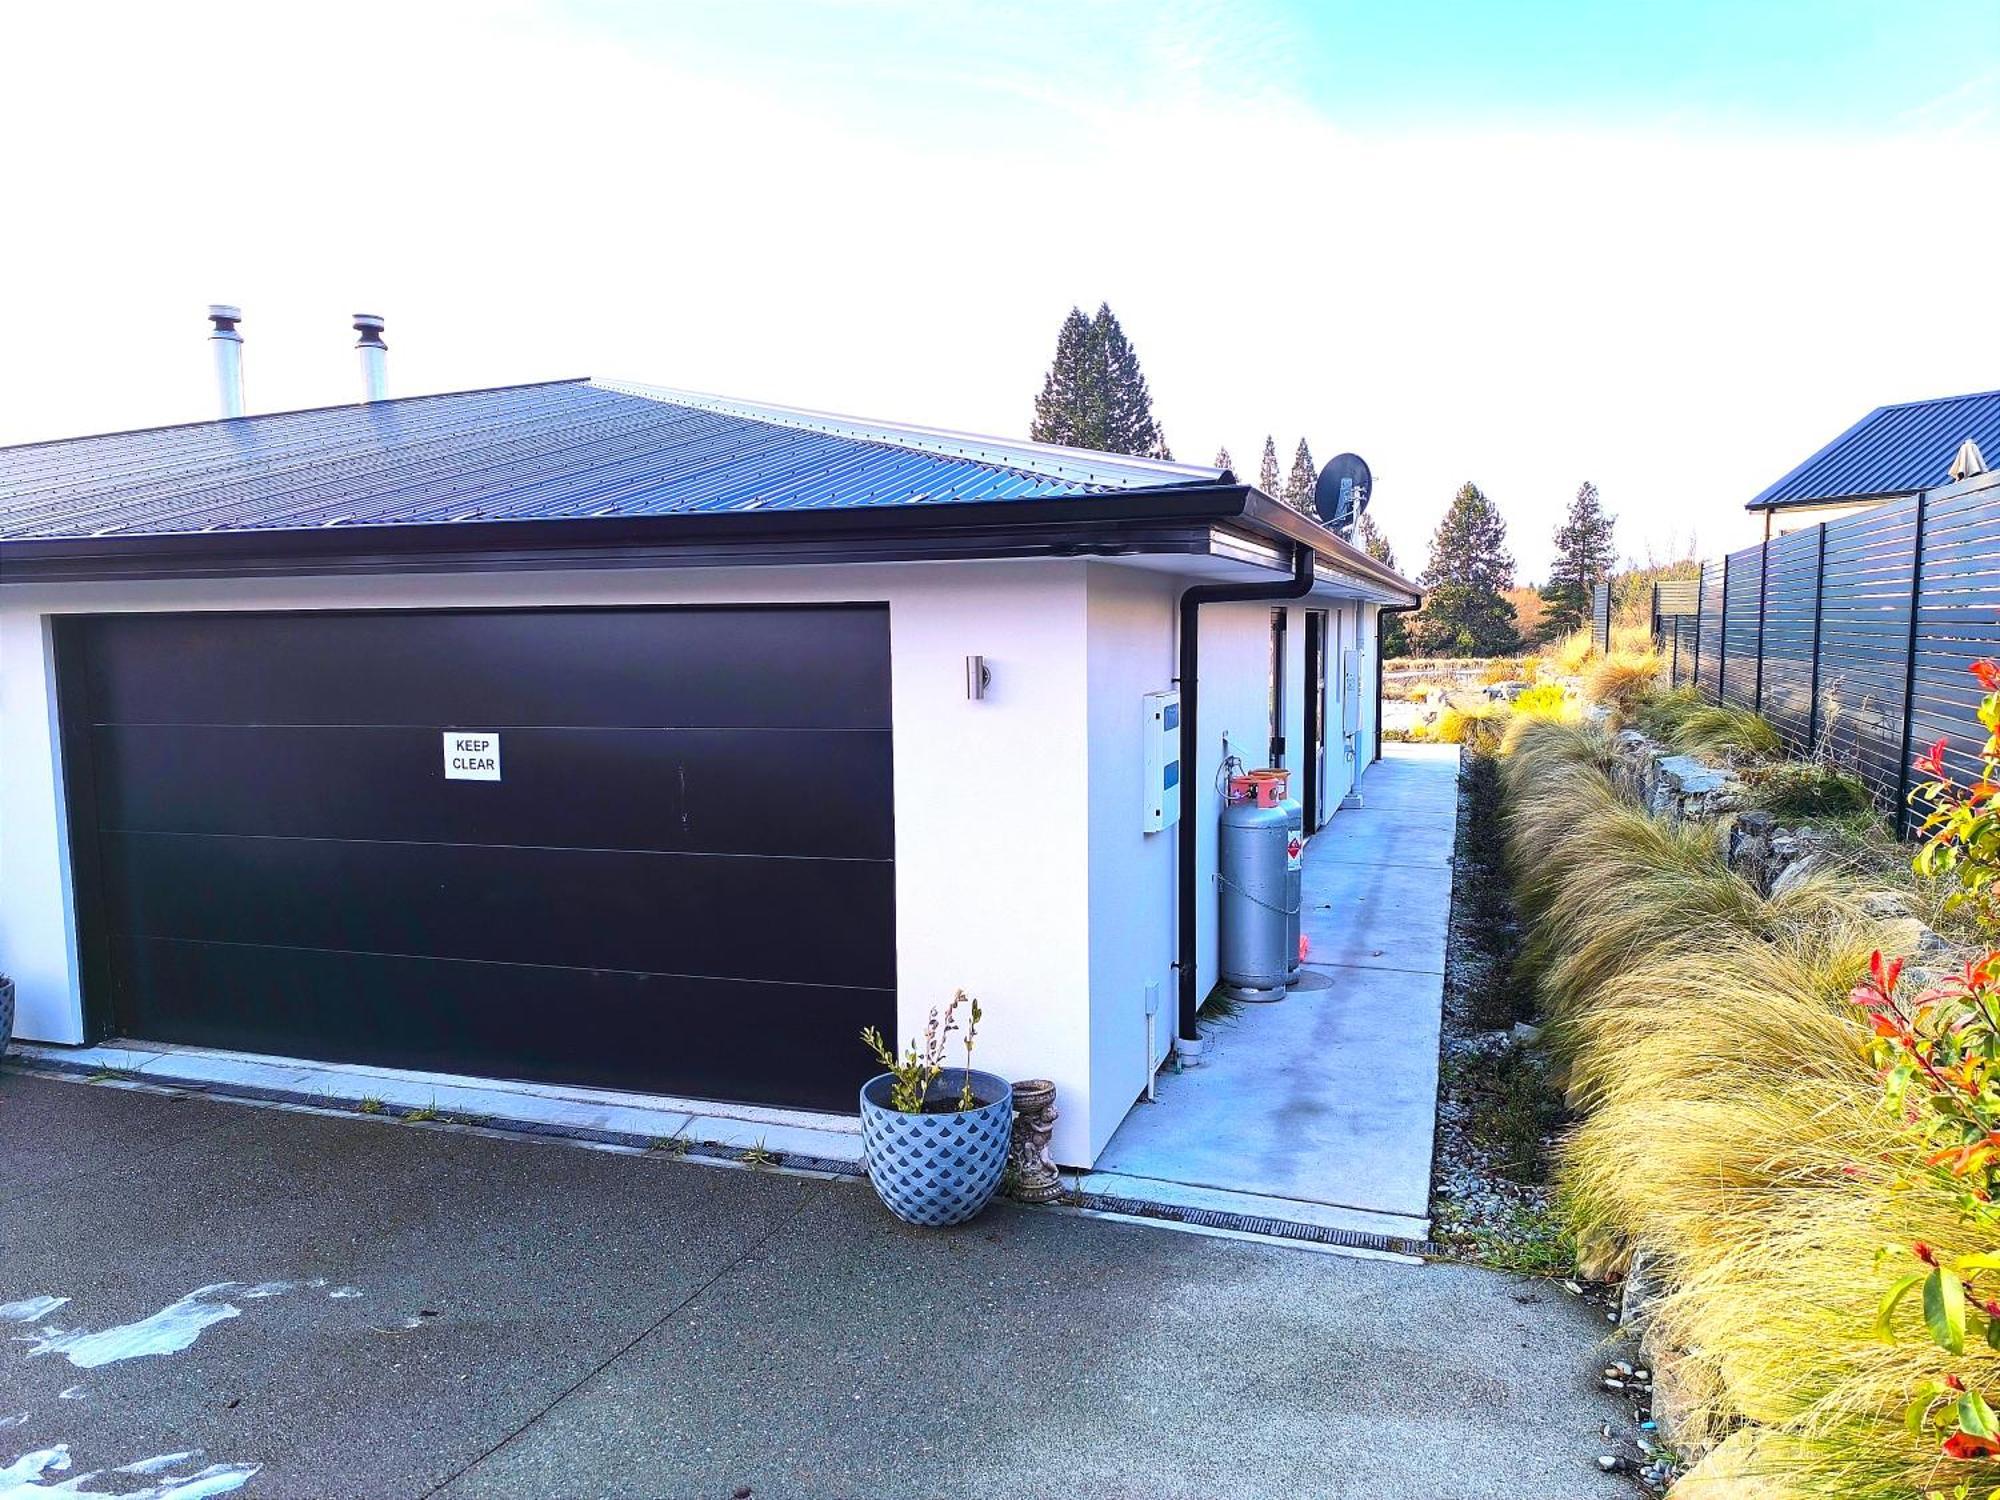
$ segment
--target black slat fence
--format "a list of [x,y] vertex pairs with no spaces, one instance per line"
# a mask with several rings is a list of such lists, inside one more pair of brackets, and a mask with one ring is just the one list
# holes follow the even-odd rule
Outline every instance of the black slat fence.
[[1721,692],[1722,645],[1725,616],[1724,608],[1726,572],[1726,562],[1705,562],[1702,567],[1700,601],[1697,625],[1697,647],[1691,670],[1691,679],[1697,687],[1712,697],[1719,697]]
[[1672,678],[1714,700],[1759,711],[1771,721],[1792,753],[1817,755],[1856,773],[1884,807],[1901,810],[1911,782],[1909,760],[1942,736],[1949,740],[1948,763],[1960,781],[1975,773],[1986,732],[1975,717],[1982,692],[1966,668],[1981,657],[2000,656],[2000,472],[1987,474],[1783,536],[1703,566],[1697,615],[1672,619]]

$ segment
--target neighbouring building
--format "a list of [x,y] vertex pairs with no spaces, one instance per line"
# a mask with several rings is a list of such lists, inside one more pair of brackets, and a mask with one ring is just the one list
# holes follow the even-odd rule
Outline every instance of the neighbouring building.
[[1747,509],[1763,516],[1763,540],[1838,519],[1962,479],[1987,468],[1986,454],[2000,454],[2000,390],[1879,407],[1748,502]]
[[[1218,471],[581,378],[231,419],[0,449],[0,968],[18,981],[20,1037],[60,1045],[127,1037],[202,1048],[843,1112],[872,1066],[859,1030],[909,1037],[959,987],[985,1002],[979,1064],[1060,1086],[1059,1159],[1091,1164],[1215,980],[1217,783],[1226,755],[1295,767],[1314,827],[1331,817],[1378,749],[1377,611],[1417,603],[1414,587],[1309,518]],[[1182,619],[1197,622],[1198,680],[1181,681]],[[1176,754],[1168,698],[1177,687],[1194,722]]]

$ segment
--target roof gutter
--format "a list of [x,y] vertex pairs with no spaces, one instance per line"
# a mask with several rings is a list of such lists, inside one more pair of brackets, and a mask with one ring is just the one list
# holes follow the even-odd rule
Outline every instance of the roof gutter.
[[0,540],[0,572],[9,583],[360,573],[486,571],[611,566],[738,565],[1038,556],[1110,555],[1187,548],[1169,544],[1167,533],[1233,520],[1277,541],[1316,549],[1347,571],[1393,592],[1410,593],[1410,584],[1302,515],[1241,484],[1196,484],[1048,499],[856,507],[847,509],[678,512],[639,516],[501,519]]
[[[1200,610],[1202,604],[1291,600],[1307,596],[1315,585],[1317,552],[1312,543],[1294,543],[1292,577],[1282,582],[1247,585],[1195,585],[1182,592],[1179,602],[1179,675],[1182,763],[1185,768],[1200,754],[1199,718]],[[1201,998],[1198,992],[1198,861],[1199,783],[1195,775],[1183,774],[1180,784],[1180,815],[1177,826],[1177,936],[1178,1050],[1191,1057],[1202,1047],[1196,1019]]]

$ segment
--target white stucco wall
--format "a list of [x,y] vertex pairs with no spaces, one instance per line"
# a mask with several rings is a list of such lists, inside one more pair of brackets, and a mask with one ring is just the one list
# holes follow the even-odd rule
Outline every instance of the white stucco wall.
[[52,661],[45,619],[37,612],[7,608],[0,599],[0,969],[16,983],[16,1033],[25,1038],[73,1044],[84,1039],[68,883],[68,849],[61,785],[56,759]]
[[[1156,573],[1108,564],[1092,565],[1089,592],[1089,761],[1088,784],[1091,1046],[1088,1150],[1094,1161],[1173,1043],[1176,1009],[1174,978],[1177,831],[1173,825],[1155,833],[1144,832],[1144,696],[1172,688],[1177,664],[1175,639],[1176,581]],[[1158,986],[1150,1058],[1147,1051],[1146,985]]]

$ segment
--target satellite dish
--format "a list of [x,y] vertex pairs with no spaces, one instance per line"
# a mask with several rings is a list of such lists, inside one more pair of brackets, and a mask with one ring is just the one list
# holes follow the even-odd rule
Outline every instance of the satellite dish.
[[1372,493],[1372,474],[1366,462],[1354,453],[1342,453],[1328,462],[1319,474],[1314,493],[1315,510],[1323,522],[1344,537],[1350,534],[1359,516],[1366,508]]

